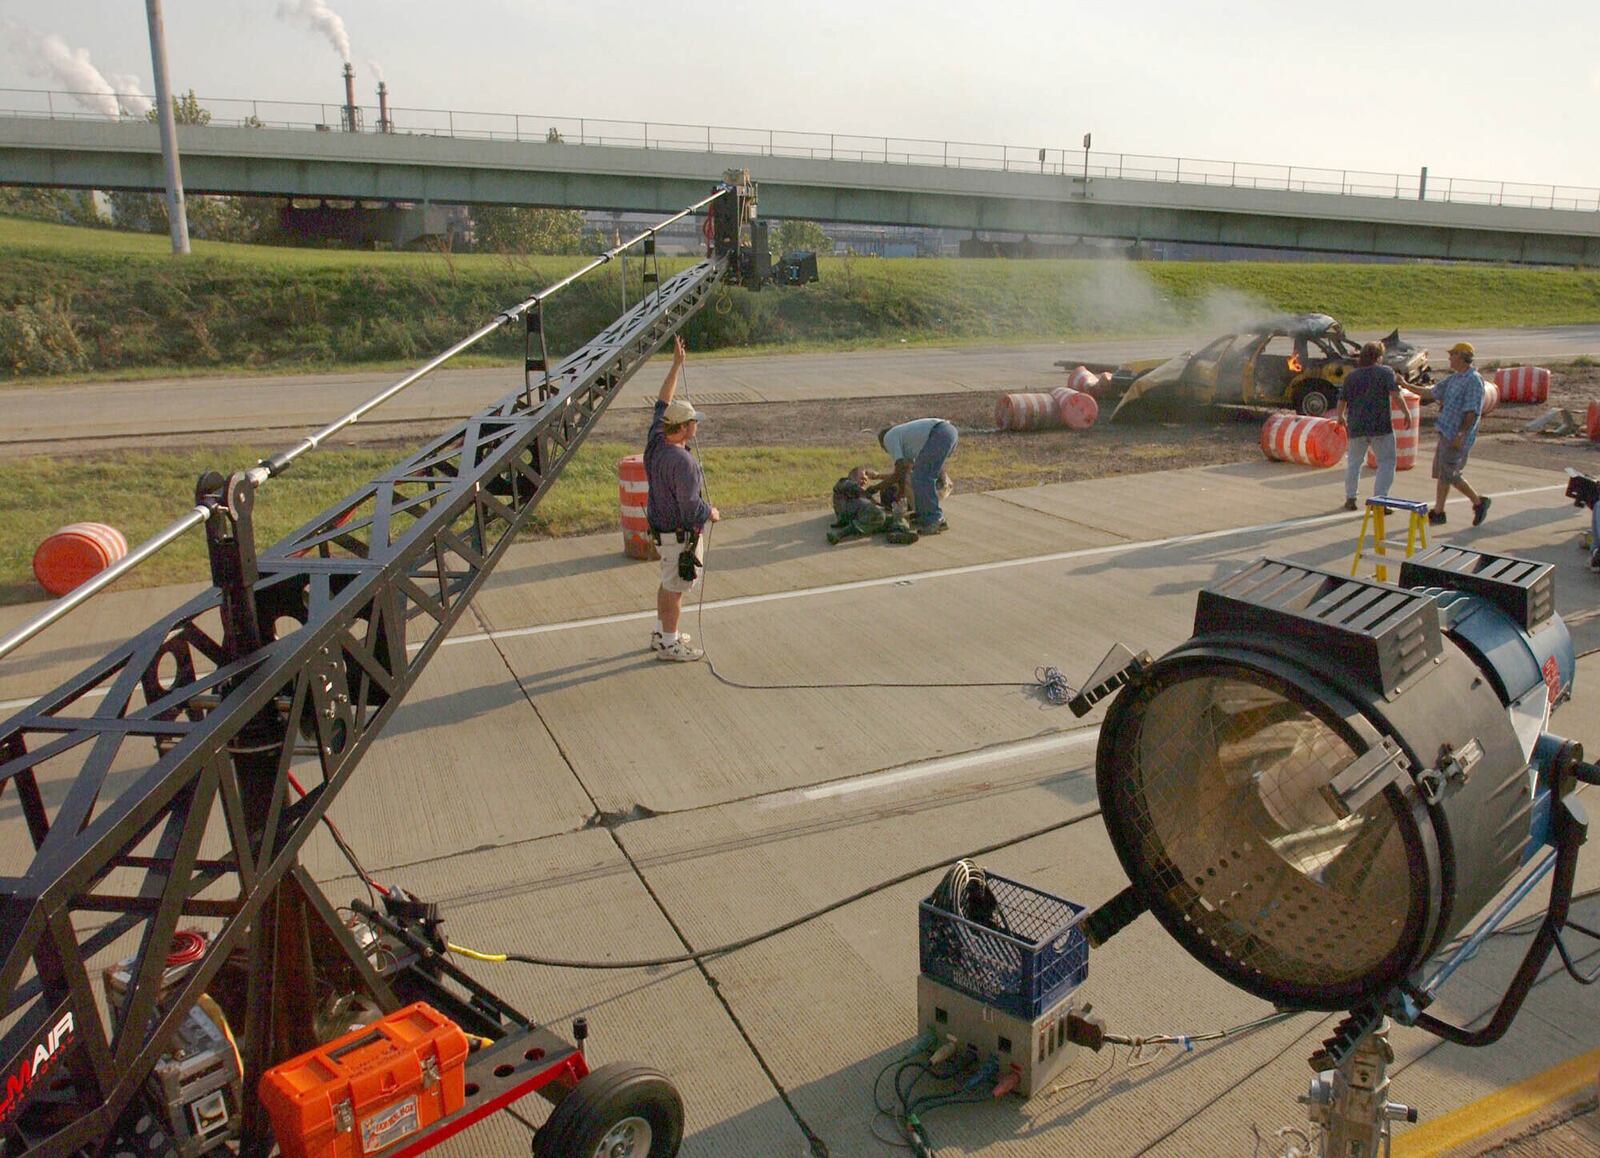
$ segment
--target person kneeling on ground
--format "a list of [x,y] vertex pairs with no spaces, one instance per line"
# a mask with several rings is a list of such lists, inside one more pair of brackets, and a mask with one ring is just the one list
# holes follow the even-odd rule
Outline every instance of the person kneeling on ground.
[[1372,449],[1377,467],[1373,493],[1375,497],[1386,497],[1393,483],[1396,465],[1396,441],[1394,426],[1409,427],[1409,417],[1402,405],[1391,419],[1391,397],[1398,398],[1401,392],[1394,369],[1380,364],[1385,348],[1381,341],[1369,341],[1361,348],[1357,368],[1348,375],[1341,384],[1335,422],[1346,427],[1348,436],[1347,459],[1344,488],[1344,510],[1357,510],[1357,490],[1361,466],[1368,448]]
[[922,418],[879,430],[878,440],[895,464],[891,472],[867,471],[866,478],[891,480],[902,495],[909,489],[913,497],[916,517],[913,528],[922,535],[939,533],[947,528],[940,505],[940,485],[945,461],[953,451],[958,441],[957,430],[951,422],[937,418]]
[[683,595],[696,587],[704,560],[704,527],[720,520],[720,513],[703,498],[703,469],[687,448],[697,431],[700,414],[687,402],[673,397],[686,354],[681,338],[674,337],[673,361],[657,398],[643,456],[649,486],[647,512],[652,535],[660,549],[662,567],[657,599],[658,615],[649,647],[659,660],[689,662],[702,659],[704,652],[690,645],[690,636],[678,632]]
[[1451,485],[1461,492],[1472,502],[1473,526],[1483,523],[1491,502],[1488,496],[1479,494],[1465,479],[1463,472],[1476,435],[1485,397],[1484,383],[1477,370],[1473,368],[1474,348],[1465,341],[1453,345],[1448,352],[1451,374],[1427,393],[1441,406],[1435,423],[1438,438],[1432,471],[1436,484],[1436,502],[1428,517],[1431,525],[1446,523],[1445,503]]

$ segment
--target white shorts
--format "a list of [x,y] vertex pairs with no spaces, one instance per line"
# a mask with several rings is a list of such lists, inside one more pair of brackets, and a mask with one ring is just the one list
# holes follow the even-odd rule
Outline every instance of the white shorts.
[[687,593],[697,586],[703,573],[703,565],[706,539],[703,534],[696,539],[695,550],[696,557],[702,565],[698,570],[694,582],[684,581],[679,574],[679,556],[685,547],[670,534],[663,534],[659,549],[662,564],[660,586],[664,591],[678,593]]

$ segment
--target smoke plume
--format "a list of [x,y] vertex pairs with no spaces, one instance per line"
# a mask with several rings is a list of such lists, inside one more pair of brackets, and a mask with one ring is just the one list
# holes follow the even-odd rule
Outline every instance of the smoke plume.
[[87,110],[112,119],[120,115],[143,116],[152,106],[152,101],[139,93],[140,81],[136,76],[115,74],[109,79],[92,63],[88,49],[73,49],[60,36],[53,34],[41,36],[32,30],[9,21],[0,24],[11,47],[23,59],[30,74],[68,91],[74,101]]
[[369,58],[366,63],[374,79],[380,83],[385,82],[385,76],[381,65],[377,60]]
[[325,36],[346,64],[351,61],[350,41],[342,18],[329,7],[324,0],[280,0],[277,11],[281,18],[302,22],[314,30]]

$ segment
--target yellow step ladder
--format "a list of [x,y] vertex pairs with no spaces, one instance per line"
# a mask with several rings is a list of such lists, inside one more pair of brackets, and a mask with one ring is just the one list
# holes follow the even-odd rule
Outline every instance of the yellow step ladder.
[[[1427,516],[1431,508],[1427,502],[1383,497],[1367,498],[1360,532],[1350,572],[1352,577],[1356,577],[1363,559],[1376,564],[1375,577],[1379,582],[1387,582],[1390,548],[1401,549],[1400,540],[1389,541],[1386,537],[1386,512],[1405,513],[1408,517],[1407,532],[1403,545],[1403,558],[1410,558],[1418,548],[1427,548]],[[1369,532],[1372,550],[1368,550]]]

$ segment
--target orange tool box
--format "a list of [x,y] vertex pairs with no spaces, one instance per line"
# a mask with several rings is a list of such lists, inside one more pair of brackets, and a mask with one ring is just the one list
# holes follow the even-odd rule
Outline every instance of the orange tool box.
[[461,1107],[464,1100],[464,1063],[469,1049],[466,1037],[455,1024],[425,1003],[415,1003],[265,1072],[259,1094],[270,1117],[276,1140],[284,1158],[359,1158],[379,1154]]

